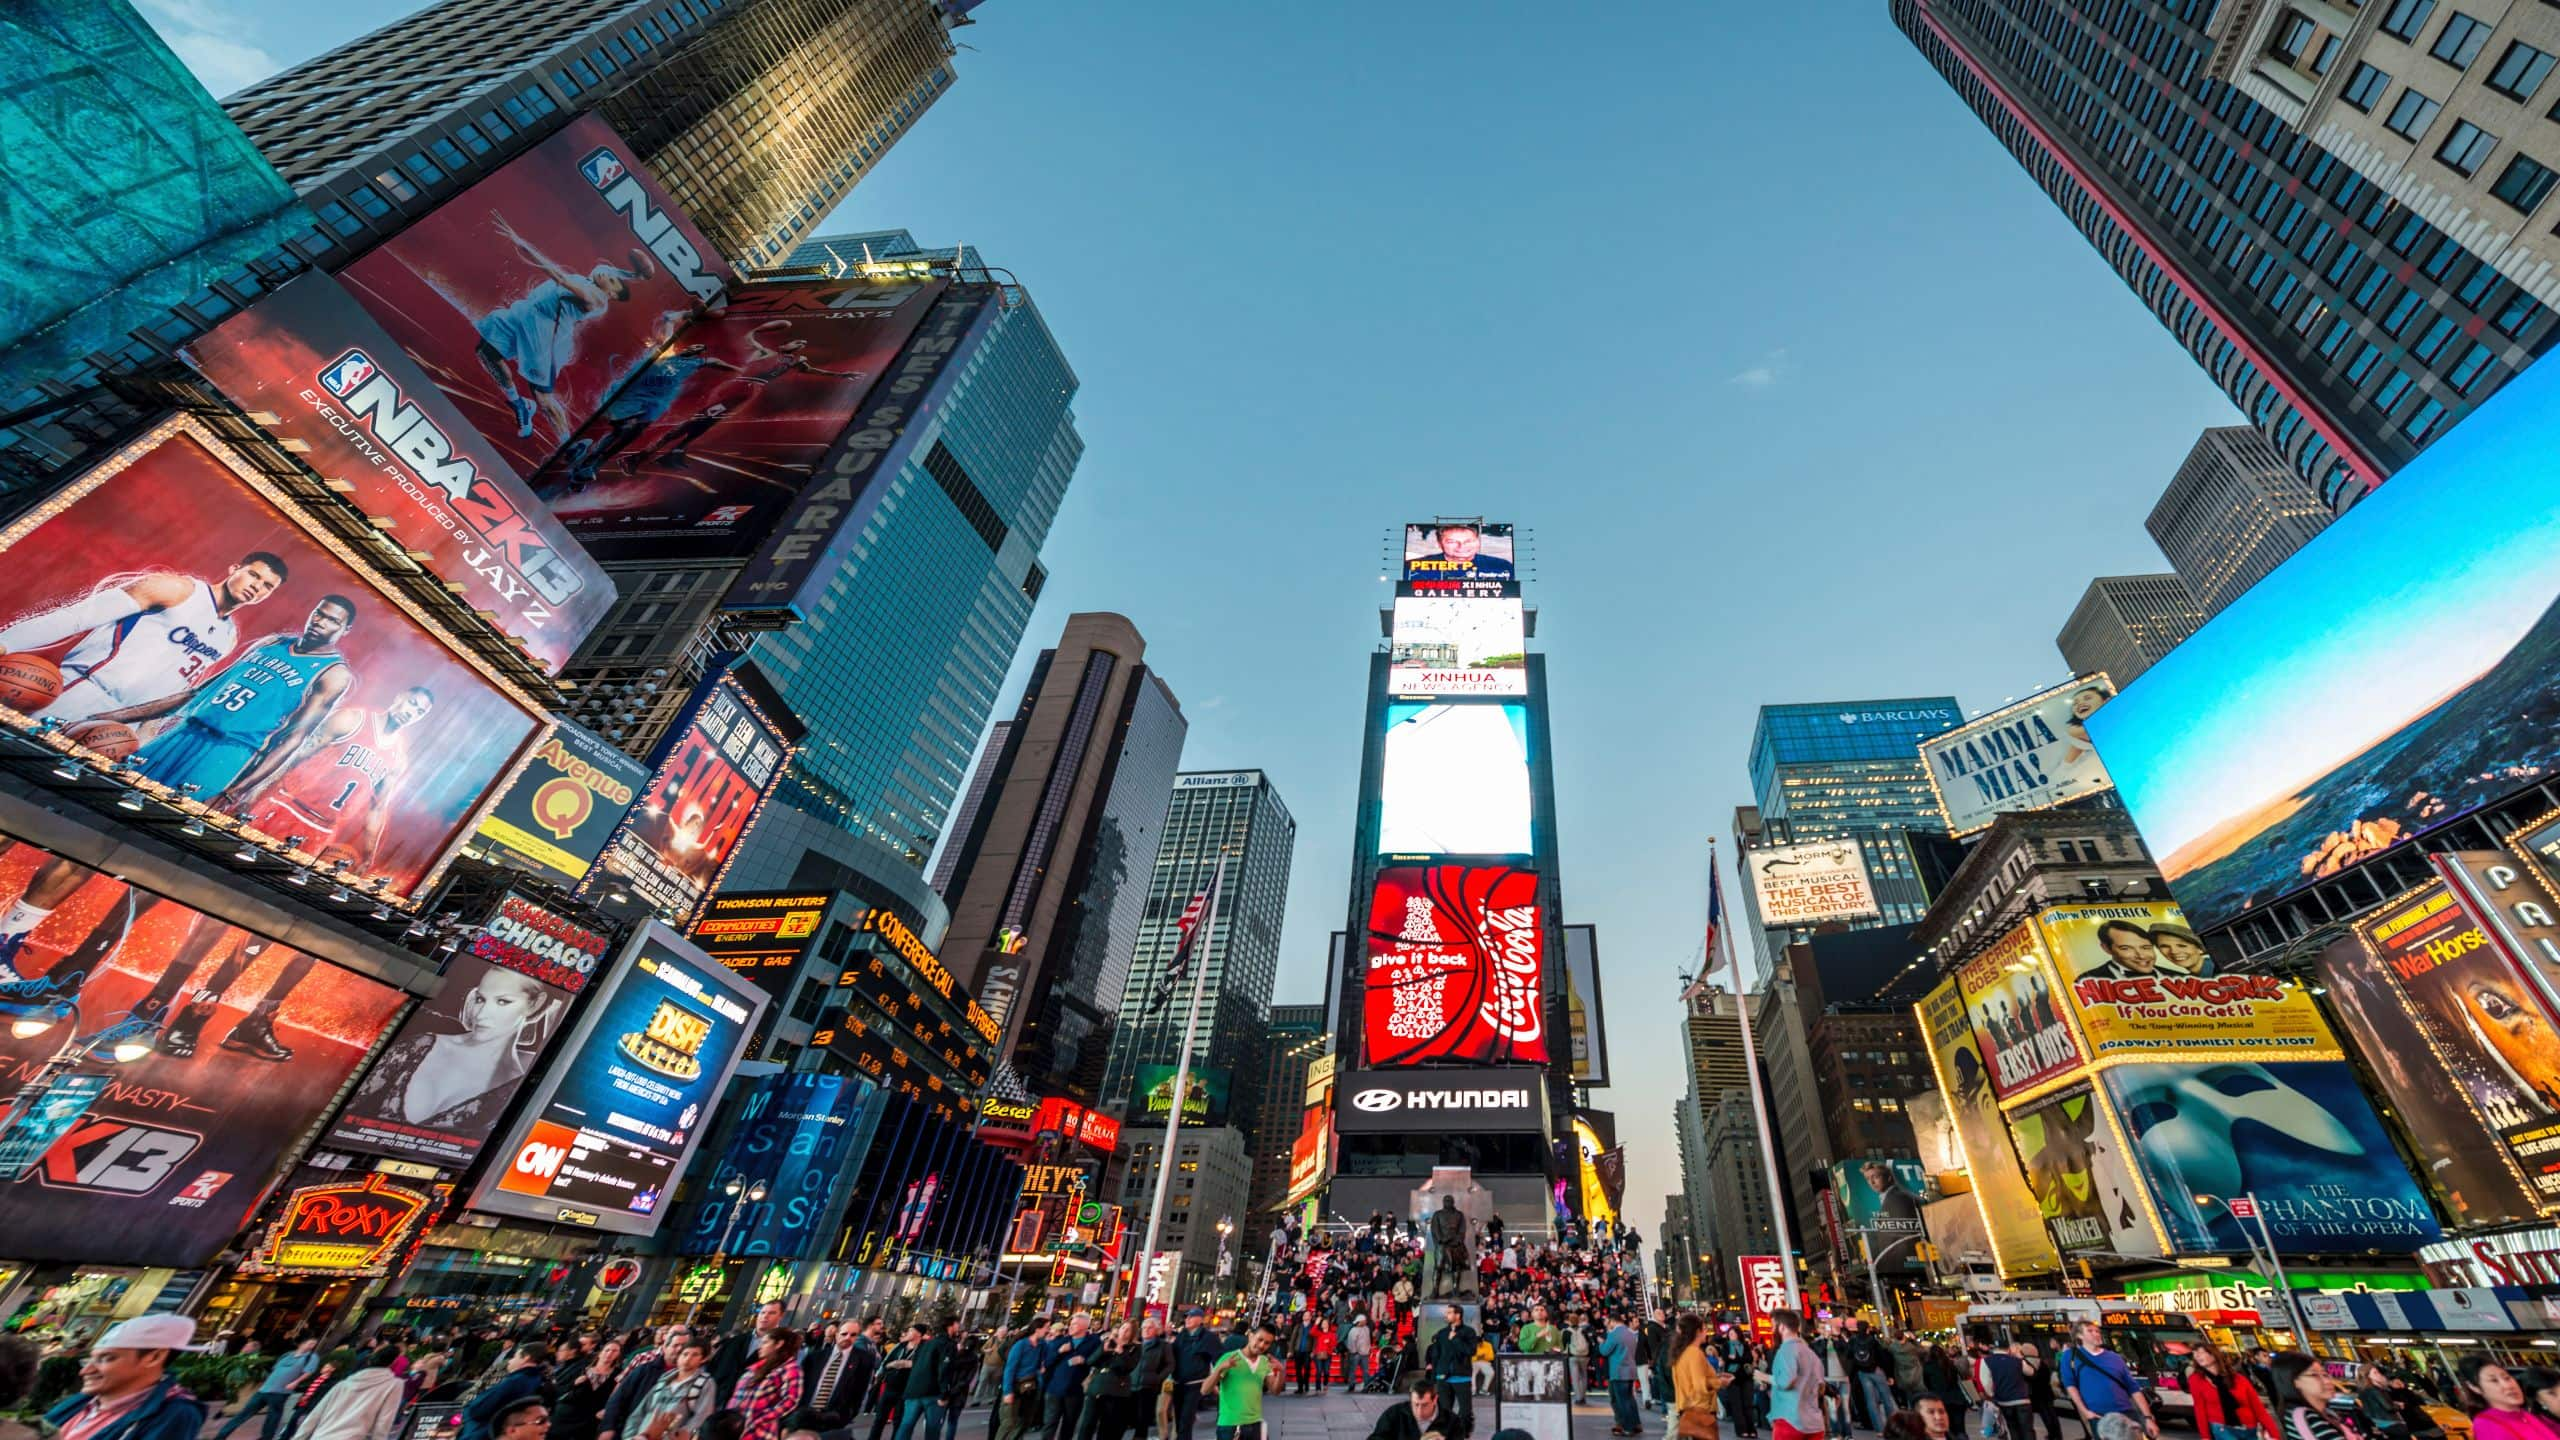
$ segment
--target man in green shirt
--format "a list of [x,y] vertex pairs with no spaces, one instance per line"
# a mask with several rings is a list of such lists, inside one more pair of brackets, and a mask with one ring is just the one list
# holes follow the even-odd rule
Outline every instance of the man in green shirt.
[[1270,1354],[1277,1333],[1266,1323],[1252,1330],[1243,1348],[1227,1352],[1218,1359],[1201,1389],[1217,1398],[1216,1440],[1264,1440],[1262,1396],[1279,1388],[1281,1377],[1279,1362]]
[[1533,1307],[1531,1320],[1519,1327],[1515,1337],[1517,1350],[1522,1353],[1550,1353],[1556,1351],[1560,1344],[1557,1332],[1551,1323],[1548,1308],[1542,1304]]

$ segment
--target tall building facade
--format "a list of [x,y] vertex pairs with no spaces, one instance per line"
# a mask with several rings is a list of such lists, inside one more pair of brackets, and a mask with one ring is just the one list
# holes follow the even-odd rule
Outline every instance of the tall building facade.
[[2546,203],[2560,174],[2560,124],[2550,113],[2554,87],[2546,86],[2560,52],[2560,19],[2546,6],[2517,3],[2444,5],[2428,0],[2389,0],[2355,7],[2224,4],[2212,19],[2211,72],[2376,182],[2404,206],[2452,235],[2546,305],[2560,304],[2560,248]]
[[2207,618],[2217,614],[2326,527],[2333,516],[2310,487],[2291,471],[2262,434],[2245,426],[2206,429],[2145,521],[2146,527]]
[[230,96],[224,106],[351,255],[451,197],[582,110],[595,109],[616,125],[711,240],[737,265],[760,266],[781,255],[836,204],[953,81],[947,16],[929,0],[577,0],[531,8],[501,0],[444,0]]
[[2103,577],[2092,581],[2057,636],[2057,649],[2074,674],[2105,673],[2119,688],[2131,682],[2201,627],[2207,618],[2182,578],[2176,574]]
[[1248,1058],[1242,1089],[1246,1131],[1253,1155],[1250,1235],[1267,1237],[1283,1206],[1291,1178],[1292,1150],[1305,1110],[1305,1090],[1311,1065],[1330,1053],[1331,1030],[1323,1004],[1277,1004],[1269,1007],[1264,1039],[1257,1054]]
[[[1186,772],[1175,780],[1118,1011],[1120,1018],[1099,1103],[1138,1119],[1147,1113],[1137,1094],[1143,1067],[1178,1065],[1193,983],[1204,987],[1199,1027],[1191,1047],[1191,1061],[1232,1090],[1253,1049],[1265,1042],[1295,841],[1295,822],[1267,775],[1259,770]],[[1195,946],[1193,979],[1176,987],[1165,972],[1181,939],[1179,923],[1191,898],[1207,889],[1224,855],[1227,866],[1217,908]]]
[[[1761,706],[1751,745],[1749,764],[1756,805],[1736,811],[1737,859],[1746,865],[1750,851],[1764,845],[1847,838],[1858,842],[1880,906],[1876,925],[1910,921],[1925,910],[1936,860],[1922,837],[1942,835],[1945,828],[1917,742],[1962,722],[1962,710],[1953,696],[1923,697]],[[1757,902],[1745,868],[1738,896],[1752,935],[1761,934]]]
[[1002,1027],[1004,1055],[1031,1091],[1093,1105],[1099,1092],[1162,838],[1166,806],[1188,729],[1177,700],[1144,661],[1145,641],[1130,621],[1112,613],[1080,613],[1068,617],[1057,645],[1041,654],[1009,729],[988,794],[968,835],[958,837],[944,959]]
[[[1009,721],[998,721],[992,726],[946,833],[954,837],[966,835],[974,826],[977,815],[991,790],[1011,728]],[[957,845],[945,845],[935,858],[929,883],[937,894],[947,894],[956,869]]]
[[[1249,1249],[1248,1206],[1255,1166],[1242,1131],[1234,1126],[1182,1126],[1173,1144],[1174,1168],[1157,1253],[1179,1257],[1169,1265],[1178,1275],[1178,1287],[1168,1304],[1187,1305],[1213,1287],[1231,1290]],[[1166,1141],[1164,1127],[1146,1127],[1121,1131],[1121,1162],[1111,1168],[1121,1185],[1114,1199],[1122,1208],[1129,1235],[1123,1242],[1132,1255],[1145,1236]],[[1222,1243],[1231,1264],[1228,1278],[1221,1282],[1216,1274]]]
[[[2395,471],[2553,343],[2554,319],[2545,304],[2345,159],[2310,141],[2279,112],[2212,74],[2210,22],[2213,0],[2064,7],[2037,0],[1891,0],[1895,23],[2326,504],[2340,510]],[[2376,2],[2364,15],[2432,7],[2424,0]]]

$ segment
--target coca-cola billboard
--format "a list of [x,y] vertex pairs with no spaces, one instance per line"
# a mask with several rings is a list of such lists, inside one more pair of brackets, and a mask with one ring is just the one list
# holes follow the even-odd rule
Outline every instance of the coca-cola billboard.
[[1549,1061],[1544,925],[1535,872],[1508,865],[1389,866],[1378,873],[1369,917],[1364,991],[1363,1064],[1374,1068],[1432,1061],[1545,1064]]

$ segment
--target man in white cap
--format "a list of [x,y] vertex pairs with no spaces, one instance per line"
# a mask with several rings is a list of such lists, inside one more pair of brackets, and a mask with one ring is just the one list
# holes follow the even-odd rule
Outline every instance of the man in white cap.
[[194,1348],[195,1320],[182,1315],[154,1315],[123,1320],[102,1333],[81,1364],[81,1392],[58,1404],[46,1417],[55,1430],[55,1440],[194,1440],[206,1423],[206,1408],[165,1372],[176,1353]]

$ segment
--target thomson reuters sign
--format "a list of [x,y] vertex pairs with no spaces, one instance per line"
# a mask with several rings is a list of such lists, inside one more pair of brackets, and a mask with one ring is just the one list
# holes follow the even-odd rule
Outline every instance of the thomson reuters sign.
[[1407,1130],[1496,1132],[1546,1130],[1548,1113],[1542,1073],[1534,1069],[1516,1068],[1503,1070],[1372,1070],[1348,1072],[1340,1087],[1339,1129],[1347,1133],[1390,1133]]

